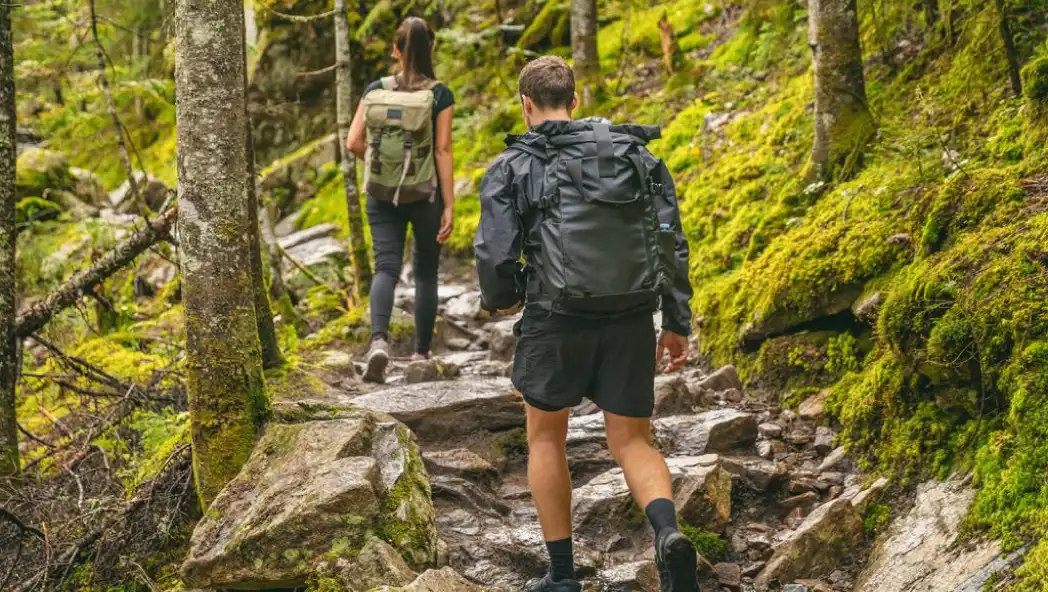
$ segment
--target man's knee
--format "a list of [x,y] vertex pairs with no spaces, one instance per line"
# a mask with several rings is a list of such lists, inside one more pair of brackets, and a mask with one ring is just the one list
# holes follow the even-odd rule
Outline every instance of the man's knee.
[[557,411],[546,411],[526,403],[527,415],[527,433],[529,445],[533,446],[537,444],[558,446],[562,448],[566,446],[567,427],[570,410],[566,409]]

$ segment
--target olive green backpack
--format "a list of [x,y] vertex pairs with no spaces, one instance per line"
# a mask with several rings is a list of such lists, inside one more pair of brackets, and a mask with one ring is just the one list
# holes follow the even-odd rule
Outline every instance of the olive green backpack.
[[432,90],[439,82],[431,81],[417,90],[401,90],[400,78],[386,77],[381,80],[383,88],[370,91],[363,100],[367,139],[364,187],[368,195],[395,205],[435,199],[438,182],[434,156],[434,138],[433,119],[434,97]]

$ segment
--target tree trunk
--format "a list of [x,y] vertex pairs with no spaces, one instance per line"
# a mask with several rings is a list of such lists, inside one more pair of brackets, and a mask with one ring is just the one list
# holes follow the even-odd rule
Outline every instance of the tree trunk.
[[664,64],[668,73],[672,75],[676,69],[677,56],[679,55],[679,47],[675,35],[675,33],[666,13],[664,13],[658,24],[660,33]]
[[1022,83],[1018,53],[1010,29],[1007,10],[1004,0],[995,0],[999,21],[999,28],[1005,51],[1012,89],[1016,96],[1022,96]]
[[370,291],[372,279],[372,270],[364,232],[360,198],[357,183],[355,158],[348,150],[346,144],[348,133],[354,113],[354,104],[352,88],[350,41],[346,0],[335,0],[336,74],[338,141],[347,204],[350,250],[355,282],[355,293],[359,302],[365,299]]
[[246,32],[245,28],[245,42],[242,46],[244,51],[244,112],[245,128],[244,132],[247,190],[247,208],[249,228],[248,240],[250,244],[252,290],[259,338],[262,350],[262,361],[264,369],[273,369],[284,365],[285,359],[281,353],[267,289],[261,250],[261,238],[259,218],[259,203],[253,143],[253,128],[247,108],[246,92],[248,87],[247,72]]
[[809,0],[809,40],[813,53],[815,109],[815,138],[812,151],[809,178],[829,181],[848,177],[860,164],[862,151],[873,133],[874,125],[867,103],[856,6],[856,0]]
[[250,234],[245,148],[243,4],[241,0],[181,0],[176,7],[176,124],[178,129],[179,209],[178,228],[182,252],[183,296],[186,320],[186,383],[190,406],[194,474],[202,508],[206,508],[249,457],[257,434],[270,414],[262,373],[261,352],[252,289]]
[[16,475],[20,470],[15,411],[15,391],[17,379],[17,349],[14,324],[16,314],[15,289],[15,247],[16,243],[15,212],[16,121],[11,10],[15,7],[10,3],[0,3],[0,477]]
[[597,5],[596,0],[571,0],[571,38],[573,66],[584,105],[592,105],[594,99],[593,95],[596,89],[600,84],[600,72],[597,39]]

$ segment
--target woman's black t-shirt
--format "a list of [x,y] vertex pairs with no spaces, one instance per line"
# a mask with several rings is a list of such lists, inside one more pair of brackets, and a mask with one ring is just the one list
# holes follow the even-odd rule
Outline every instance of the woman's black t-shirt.
[[[434,136],[436,133],[436,122],[438,114],[455,104],[455,100],[453,92],[444,84],[439,82],[431,89],[434,96],[433,121]],[[382,88],[382,83],[381,79],[373,82],[367,86],[364,92],[365,97],[369,92]]]

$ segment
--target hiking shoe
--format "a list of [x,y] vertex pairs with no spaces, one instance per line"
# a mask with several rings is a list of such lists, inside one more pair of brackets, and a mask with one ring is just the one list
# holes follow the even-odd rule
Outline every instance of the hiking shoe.
[[366,369],[363,377],[366,382],[383,383],[385,379],[385,371],[389,363],[388,342],[383,338],[377,338],[372,341],[366,357]]
[[693,544],[690,540],[678,531],[670,531],[656,541],[656,561],[659,572],[661,585],[660,592],[700,592],[697,580],[697,553]]
[[430,355],[425,353],[414,353],[411,359],[413,361],[424,361],[430,359]]
[[544,578],[530,582],[525,589],[528,592],[581,592],[582,588],[581,583],[575,580],[567,579],[557,581],[553,581],[550,575],[547,574]]

